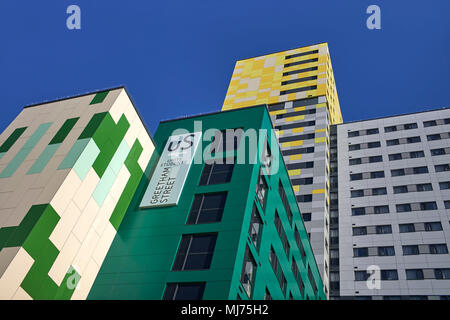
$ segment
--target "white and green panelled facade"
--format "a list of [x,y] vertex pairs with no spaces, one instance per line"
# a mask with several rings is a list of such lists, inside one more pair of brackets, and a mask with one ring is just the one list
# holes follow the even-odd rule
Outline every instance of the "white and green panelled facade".
[[152,154],[154,145],[125,89],[121,87],[114,89],[26,107],[0,136],[0,299],[85,299],[89,292]]

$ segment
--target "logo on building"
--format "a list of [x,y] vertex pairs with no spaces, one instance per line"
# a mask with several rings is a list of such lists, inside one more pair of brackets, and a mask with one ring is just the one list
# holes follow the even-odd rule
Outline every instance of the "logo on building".
[[190,133],[170,136],[167,142],[153,174],[140,206],[142,208],[147,208],[177,205],[197,148],[202,134],[201,132]]

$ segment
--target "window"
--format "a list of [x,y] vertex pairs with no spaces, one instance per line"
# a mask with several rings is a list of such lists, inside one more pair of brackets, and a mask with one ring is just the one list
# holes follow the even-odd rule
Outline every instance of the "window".
[[420,203],[420,210],[428,211],[429,210],[437,210],[437,206],[436,202],[424,202]]
[[404,127],[405,130],[416,129],[418,127],[417,123],[408,123],[410,124],[405,124]]
[[389,146],[399,145],[400,144],[399,139],[393,139],[391,140],[386,140],[386,145]]
[[423,174],[428,173],[428,167],[424,166],[422,167],[417,167],[413,168],[413,173],[416,174]]
[[353,151],[360,150],[361,148],[360,144],[355,144],[353,145],[349,145],[349,151]]
[[371,163],[382,162],[383,160],[382,156],[380,155],[378,156],[370,156],[369,159],[369,163]]
[[355,248],[353,249],[354,257],[368,257],[368,248]]
[[302,214],[303,220],[304,221],[306,222],[311,221],[312,217],[312,214],[310,213],[304,213]]
[[270,263],[275,274],[278,280],[280,286],[284,294],[285,295],[286,295],[287,283],[286,279],[283,273],[281,266],[273,248],[274,247],[271,247],[270,258],[269,256]]
[[432,156],[434,156],[445,155],[446,153],[444,148],[440,148],[436,149],[431,149],[430,151]]
[[385,127],[384,129],[385,133],[393,132],[397,131],[397,127],[395,126],[388,126],[390,127]]
[[362,173],[358,173],[356,174],[352,174],[350,175],[350,179],[351,181],[362,180],[363,178],[363,177]]
[[313,289],[314,293],[314,295],[317,295],[317,285],[315,280],[311,269],[309,265],[308,267],[308,278]]
[[384,171],[374,171],[376,172],[372,172],[371,171],[370,176],[371,179],[382,178],[385,176]]
[[450,200],[446,200],[445,202],[444,200],[444,205],[445,209],[450,209]]
[[277,231],[280,239],[281,241],[287,257],[289,260],[289,251],[290,249],[287,237],[284,230],[283,225],[282,227],[282,222],[277,211],[275,211],[275,213],[274,224]]
[[425,231],[439,231],[443,230],[441,222],[428,222],[424,224],[425,228]]
[[363,226],[365,227],[353,227],[353,236],[367,235],[367,227]]
[[374,142],[369,142],[367,145],[368,148],[376,148],[381,146],[381,143],[378,141]]
[[416,187],[418,192],[422,192],[431,191],[433,190],[432,185],[433,184],[427,183],[423,184],[417,184]]
[[404,245],[403,247],[402,245],[403,255],[418,255],[419,253],[419,249],[418,245]]
[[298,202],[304,202],[302,203],[308,202],[312,202],[312,195],[297,195],[296,198]]
[[450,164],[443,164],[439,165],[435,165],[435,171],[438,172],[450,171]]
[[412,223],[409,223],[405,224],[399,224],[399,231],[400,233],[404,233],[415,232],[415,225]]
[[373,188],[372,191],[372,195],[375,196],[382,195],[386,195],[387,193],[387,189],[383,187],[381,188]]
[[364,190],[352,190],[351,193],[351,198],[362,197],[364,196]]
[[397,205],[396,206],[397,212],[408,212],[412,211],[411,205],[409,204],[399,204]]
[[261,220],[260,216],[258,212],[257,206],[254,204],[250,223],[249,234],[252,241],[256,249],[259,250],[261,236],[263,224]]
[[281,179],[279,182],[279,193],[285,210],[290,224],[292,224],[293,215],[287,197],[285,190],[282,184]]
[[369,274],[365,271],[355,271],[354,273],[355,277],[355,281],[365,281],[369,278]]
[[440,182],[439,185],[441,190],[446,190],[450,189],[450,181],[445,181],[447,182]]
[[424,274],[422,269],[406,269],[406,276],[407,280],[423,280],[424,278]]
[[394,280],[398,280],[398,275],[397,270],[381,270],[381,280],[391,281]]
[[301,257],[303,263],[305,263],[306,254],[301,238],[300,234],[297,227],[295,227],[294,235],[296,242],[297,245],[299,249]]
[[195,196],[187,222],[187,224],[197,224],[217,222],[221,221],[222,216],[226,200],[227,194],[226,192],[217,193],[199,194]]
[[390,234],[392,233],[392,229],[391,225],[378,225],[380,226],[376,226],[376,233],[379,234]]
[[441,140],[441,135],[439,134],[430,134],[432,135],[427,135],[427,139],[428,141],[432,141]]
[[365,208],[361,207],[363,208],[352,208],[352,215],[354,216],[365,215]]
[[241,274],[241,283],[244,288],[244,289],[250,299],[252,296],[252,292],[254,285],[255,276],[256,270],[256,263],[248,247],[246,247],[243,266]]
[[348,132],[348,137],[356,137],[360,135],[359,132],[360,131],[350,131],[352,132]]
[[394,186],[393,188],[394,194],[405,193],[409,192],[408,191],[408,189],[406,185],[402,186]]
[[423,151],[415,151],[408,153],[410,154],[410,158],[420,158],[425,157],[425,155]]
[[175,271],[209,269],[211,263],[215,245],[216,244],[217,234],[193,234],[189,235],[183,235],[181,240],[172,270]]
[[298,284],[300,291],[302,297],[304,295],[304,291],[305,289],[302,277],[297,264],[295,260],[295,258],[293,258],[291,268],[294,276]]
[[387,246],[385,247],[378,247],[378,256],[394,256],[395,254],[395,250],[393,246]]
[[209,185],[226,183],[230,181],[234,167],[234,159],[221,159],[220,163],[216,162],[209,164],[205,164],[200,180],[200,185]]
[[392,177],[403,176],[405,175],[405,170],[403,169],[392,169],[391,171],[391,175]]
[[390,212],[389,210],[389,206],[385,205],[381,206],[375,206],[374,209],[374,214],[386,214]]
[[164,293],[163,300],[200,300],[202,299],[205,287],[205,283],[168,283]]
[[361,158],[357,158],[355,159],[349,159],[349,165],[358,165],[362,163],[362,159]]
[[424,121],[423,123],[424,127],[426,127],[437,126],[437,122],[434,120],[430,120],[432,121]]
[[378,134],[379,132],[378,128],[374,128],[372,129],[367,129],[366,131],[366,135]]
[[262,170],[260,170],[257,186],[256,193],[262,207],[264,211],[265,209],[266,202],[267,200],[268,188],[264,175],[262,174]]
[[450,268],[440,268],[438,269],[434,269],[435,278],[438,279],[450,279]]
[[448,254],[448,249],[446,244],[429,244],[430,254]]
[[389,161],[401,160],[402,159],[402,155],[401,153],[398,153],[394,154],[390,154],[389,157]]

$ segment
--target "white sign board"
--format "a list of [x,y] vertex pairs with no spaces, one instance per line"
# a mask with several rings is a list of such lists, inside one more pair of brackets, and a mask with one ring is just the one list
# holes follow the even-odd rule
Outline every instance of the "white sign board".
[[192,133],[170,136],[162,153],[140,205],[141,208],[147,208],[177,205],[180,196],[192,162],[201,137],[201,132]]

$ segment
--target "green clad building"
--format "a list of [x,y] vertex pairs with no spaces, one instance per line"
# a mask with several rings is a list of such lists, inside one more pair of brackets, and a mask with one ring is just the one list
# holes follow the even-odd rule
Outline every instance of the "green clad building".
[[258,106],[161,122],[154,136],[156,148],[89,294],[88,299],[204,299],[208,300],[263,299],[325,299],[322,282],[282,156],[279,150],[267,106]]

